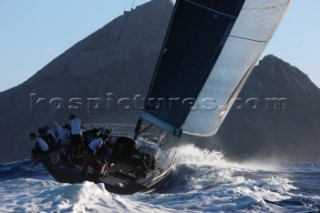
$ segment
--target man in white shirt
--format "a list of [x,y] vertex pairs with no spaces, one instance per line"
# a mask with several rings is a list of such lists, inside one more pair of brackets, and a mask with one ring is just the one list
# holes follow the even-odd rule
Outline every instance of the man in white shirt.
[[58,122],[54,122],[53,125],[53,130],[58,139],[59,142],[62,147],[65,147],[69,145],[70,131],[66,128],[65,127],[63,128],[60,126]]
[[[50,149],[57,150],[58,150],[59,147],[58,142],[56,136],[50,129],[48,126],[44,126],[43,128],[45,137],[46,139],[43,138],[47,143],[49,145]],[[42,135],[43,137],[43,134]]]
[[89,145],[87,146],[90,148],[89,152],[90,150],[91,154],[95,155],[99,149],[103,146],[105,141],[104,140],[102,137],[98,137],[100,138],[97,138],[91,141]]
[[76,118],[77,117],[73,114],[72,113],[69,117],[70,121],[69,124],[71,128],[71,138],[70,136],[71,142],[70,140],[71,153],[72,155],[76,155],[80,154],[80,151],[83,145],[82,140],[82,133],[81,129],[82,123],[80,119]]
[[39,137],[37,137],[35,133],[30,133],[30,137],[34,144],[32,151],[31,149],[32,157],[33,161],[36,162],[37,160],[37,153],[40,152],[44,152],[44,153],[49,151],[49,147],[47,143],[42,139]]
[[[86,173],[88,168],[93,161],[97,159],[99,155],[103,155],[103,156],[105,160],[105,153],[104,153],[106,150],[105,143],[108,139],[109,138],[105,135],[102,136],[97,138],[91,141],[89,145],[88,146],[88,156],[85,163],[83,167],[82,173],[84,174]],[[98,170],[105,169],[105,166],[106,168],[105,162],[100,162],[104,165],[100,165],[100,169]],[[98,168],[95,167],[95,169],[94,173],[97,173]]]

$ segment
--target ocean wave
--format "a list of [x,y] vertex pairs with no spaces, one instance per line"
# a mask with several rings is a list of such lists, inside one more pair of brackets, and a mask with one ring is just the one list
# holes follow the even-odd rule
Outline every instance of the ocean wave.
[[[9,164],[0,165],[0,212],[201,212],[206,211],[213,212],[220,211],[224,212],[229,211],[245,212],[250,211],[258,212],[271,211],[275,212],[294,211],[316,211],[320,209],[320,200],[318,190],[320,170],[317,164],[291,164],[271,162],[245,162],[240,163],[227,160],[221,152],[202,150],[192,145],[185,145],[177,149],[175,168],[168,178],[168,182],[151,194],[139,194],[122,196],[113,194],[106,191],[103,184],[96,184],[89,182],[77,184],[61,184],[52,179],[41,165],[32,166],[30,160],[26,160]],[[306,167],[300,172],[299,167]]]

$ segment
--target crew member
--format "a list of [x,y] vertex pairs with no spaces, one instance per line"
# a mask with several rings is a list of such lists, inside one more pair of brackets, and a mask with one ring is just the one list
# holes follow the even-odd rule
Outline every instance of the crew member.
[[105,162],[105,153],[106,149],[105,147],[105,143],[108,139],[109,138],[105,135],[101,135],[101,136],[91,141],[89,145],[88,146],[88,154],[87,158],[83,167],[82,173],[85,174],[90,164],[95,163],[93,175],[95,176],[99,174],[99,172],[104,171],[106,167]]
[[44,153],[49,151],[49,147],[47,143],[41,138],[36,136],[36,134],[34,133],[30,133],[30,137],[31,139],[34,143],[33,149],[31,150],[32,158],[32,159],[35,163],[37,160],[37,153],[40,152]]
[[69,145],[69,142],[70,132],[67,128],[67,125],[66,125],[63,127],[60,126],[58,122],[54,122],[53,125],[53,127],[55,135],[56,135],[61,147],[65,147]]
[[45,138],[47,139],[44,139],[47,143],[48,144],[50,149],[53,150],[57,150],[59,149],[59,145],[58,144],[56,135],[52,132],[48,126],[44,126],[43,129],[44,133],[41,135],[45,135]]
[[82,123],[80,119],[78,118],[73,114],[72,113],[69,117],[70,121],[69,123],[71,130],[71,140],[70,144],[71,150],[71,154],[72,156],[79,155],[82,147],[82,130],[81,132]]

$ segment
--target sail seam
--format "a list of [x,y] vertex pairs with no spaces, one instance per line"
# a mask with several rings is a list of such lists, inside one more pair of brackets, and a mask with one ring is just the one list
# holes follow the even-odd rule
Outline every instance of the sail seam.
[[206,6],[196,3],[190,0],[184,0],[189,3],[197,6],[210,11],[213,12],[217,13],[218,14],[222,15],[229,18],[236,19],[237,19],[237,17],[223,12],[215,10]]
[[281,4],[271,6],[265,7],[261,7],[249,8],[245,8],[244,6],[243,10],[268,10],[277,8],[282,7],[283,7],[287,6],[290,2],[290,0],[288,0],[288,2]]

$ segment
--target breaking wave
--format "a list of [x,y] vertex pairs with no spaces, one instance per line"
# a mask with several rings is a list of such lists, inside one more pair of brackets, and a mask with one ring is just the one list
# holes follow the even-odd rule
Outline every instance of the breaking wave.
[[96,184],[89,182],[78,184],[61,184],[52,179],[41,165],[32,167],[30,161],[26,160],[9,164],[0,165],[0,212],[125,212],[167,212],[238,211],[243,212],[252,211],[256,212],[265,211],[318,211],[320,207],[320,193],[318,187],[320,183],[320,166],[315,164],[289,164],[270,162],[254,162],[236,163],[227,160],[222,153],[218,152],[198,149],[192,145],[187,145],[177,148],[176,165],[166,184],[162,186],[155,192],[150,194],[116,195],[105,190],[103,184]]

